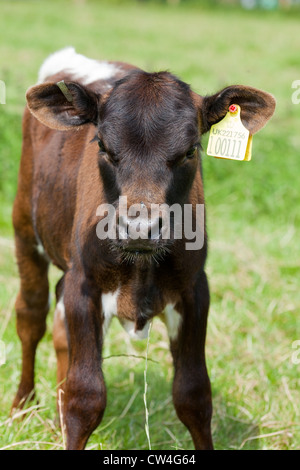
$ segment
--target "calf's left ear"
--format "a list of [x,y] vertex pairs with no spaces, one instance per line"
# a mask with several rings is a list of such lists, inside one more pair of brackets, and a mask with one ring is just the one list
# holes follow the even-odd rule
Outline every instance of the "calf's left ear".
[[89,90],[85,87],[75,82],[61,82],[57,83],[48,82],[31,87],[26,93],[27,105],[32,114],[40,121],[48,127],[59,130],[68,130],[86,123],[92,123],[96,124],[98,113],[98,106],[99,96]]
[[196,104],[200,112],[200,128],[202,134],[208,131],[212,125],[223,119],[227,112],[230,105],[235,104],[239,105],[241,109],[241,119],[243,124],[249,131],[253,135],[266,125],[267,121],[271,118],[275,110],[276,102],[275,98],[270,94],[255,88],[237,85],[225,87],[222,91],[211,96],[199,97]]

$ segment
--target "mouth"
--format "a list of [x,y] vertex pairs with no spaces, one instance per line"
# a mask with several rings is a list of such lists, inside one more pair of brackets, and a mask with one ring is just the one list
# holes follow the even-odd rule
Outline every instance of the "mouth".
[[150,264],[154,263],[158,265],[170,252],[170,248],[165,245],[151,245],[143,246],[138,244],[130,243],[125,245],[122,244],[114,245],[113,249],[119,253],[122,263],[131,264],[136,264],[134,263],[143,264]]
[[151,247],[138,247],[130,246],[128,247],[124,247],[123,250],[129,253],[139,255],[147,255],[151,254],[157,250]]

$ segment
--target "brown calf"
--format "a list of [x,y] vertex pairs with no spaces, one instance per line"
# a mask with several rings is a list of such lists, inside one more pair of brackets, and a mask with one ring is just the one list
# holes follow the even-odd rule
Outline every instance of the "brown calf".
[[[79,55],[72,49],[66,49],[47,58],[40,72],[40,83],[28,90],[23,125],[23,145],[18,187],[13,214],[16,250],[21,283],[16,305],[18,334],[22,342],[23,363],[21,380],[13,405],[15,409],[34,391],[34,363],[36,348],[45,331],[48,308],[48,268],[50,261],[64,272],[56,290],[57,304],[55,313],[54,340],[58,364],[58,381],[64,390],[64,419],[66,427],[68,449],[83,449],[90,435],[101,421],[106,406],[106,391],[101,366],[101,354],[104,334],[112,315],[116,315],[132,336],[145,337],[152,317],[162,314],[168,329],[174,365],[173,400],[179,418],[189,429],[196,449],[213,449],[210,425],[212,410],[210,383],[205,364],[205,341],[209,299],[209,290],[204,268],[207,249],[205,228],[202,223],[204,242],[196,249],[187,249],[187,236],[175,237],[175,226],[170,212],[170,235],[164,238],[162,216],[158,214],[149,221],[146,217],[119,212],[118,199],[126,196],[128,207],[138,207],[140,213],[154,204],[163,206],[192,207],[192,227],[197,229],[196,206],[204,203],[201,163],[199,152],[201,135],[222,118],[232,103],[240,104],[243,123],[252,135],[263,127],[274,112],[275,102],[271,95],[251,87],[231,86],[212,96],[202,97],[191,91],[189,86],[167,72],[149,73],[125,64],[97,62]],[[115,207],[116,238],[99,236],[99,223],[107,213],[98,208]],[[130,237],[132,226],[146,236]]]

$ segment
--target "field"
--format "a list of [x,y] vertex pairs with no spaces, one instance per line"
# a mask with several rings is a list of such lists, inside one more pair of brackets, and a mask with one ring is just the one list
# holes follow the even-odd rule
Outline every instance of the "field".
[[[227,85],[240,83],[268,91],[277,98],[276,113],[266,127],[254,137],[252,162],[223,161],[205,155],[207,136],[203,138],[203,163],[208,220],[209,252],[207,267],[211,291],[211,305],[207,337],[207,362],[213,390],[213,436],[216,449],[255,450],[300,450],[300,353],[296,341],[300,341],[300,264],[299,241],[300,215],[299,210],[300,166],[299,159],[300,137],[299,129],[300,105],[292,102],[293,82],[300,79],[300,58],[299,11],[247,11],[231,7],[205,7],[200,1],[171,6],[159,3],[126,1],[62,1],[40,2],[28,1],[0,1],[0,79],[6,84],[6,104],[0,104],[0,344],[5,350],[6,362],[0,366],[0,449],[63,449],[64,437],[56,424],[56,364],[52,341],[53,303],[48,319],[48,330],[38,349],[36,376],[38,402],[31,402],[24,421],[9,418],[9,409],[19,381],[21,350],[15,327],[14,301],[18,290],[18,278],[14,255],[11,221],[11,209],[16,187],[21,141],[21,121],[26,89],[36,82],[38,67],[49,53],[71,44],[80,52],[90,57],[129,62],[148,70],[170,70],[188,83],[200,94],[213,94]],[[172,364],[168,348],[168,339],[162,323],[158,320],[153,323],[146,362],[147,346],[146,342],[130,342],[117,322],[113,323],[104,347],[104,371],[108,392],[108,404],[103,421],[88,443],[88,449],[149,449],[149,444],[145,431],[146,409],[149,414],[148,427],[152,449],[192,449],[189,434],[177,419],[171,400]],[[50,268],[52,293],[60,272]]]

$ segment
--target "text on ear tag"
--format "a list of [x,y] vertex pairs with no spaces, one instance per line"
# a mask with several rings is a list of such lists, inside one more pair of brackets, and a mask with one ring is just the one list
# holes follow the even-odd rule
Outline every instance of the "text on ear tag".
[[220,122],[211,126],[207,150],[207,154],[216,158],[230,159],[232,160],[247,161],[251,161],[252,143],[252,136],[242,123],[240,117],[241,107],[235,104],[232,104],[225,116]]

